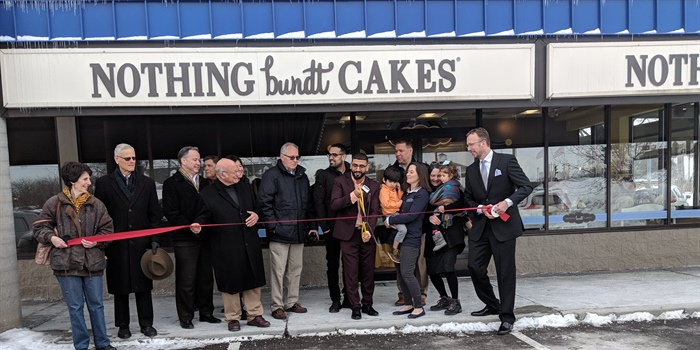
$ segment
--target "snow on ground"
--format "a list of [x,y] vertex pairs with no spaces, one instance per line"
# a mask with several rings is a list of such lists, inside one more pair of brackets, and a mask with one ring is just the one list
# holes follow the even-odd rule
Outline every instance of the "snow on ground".
[[[647,312],[637,312],[618,316],[613,314],[603,316],[588,312],[581,321],[573,314],[552,314],[539,317],[524,317],[515,322],[514,330],[518,331],[548,327],[553,328],[569,327],[579,325],[589,325],[598,327],[614,323],[629,322],[646,322],[654,320],[662,320],[691,318],[700,318],[700,312],[686,313],[682,310],[665,311],[657,317]],[[499,322],[486,323],[480,322],[461,323],[451,322],[438,325],[420,326],[406,325],[402,327],[394,327],[374,329],[351,329],[332,332],[301,334],[302,337],[307,337],[341,335],[371,335],[426,333],[463,333],[492,332],[498,329]],[[120,350],[153,349],[186,349],[216,344],[238,342],[255,339],[255,340],[277,338],[273,336],[261,336],[257,337],[228,337],[205,339],[157,338],[143,340],[121,341],[117,344]],[[55,344],[56,336],[23,328],[9,330],[0,334],[0,350],[72,350],[72,344]]]

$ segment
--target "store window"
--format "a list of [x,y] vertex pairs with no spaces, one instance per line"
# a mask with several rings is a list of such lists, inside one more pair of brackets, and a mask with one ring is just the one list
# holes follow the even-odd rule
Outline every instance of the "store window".
[[[606,226],[607,210],[606,192],[607,188],[606,174],[604,106],[585,106],[583,107],[563,107],[550,109],[547,124],[549,144],[547,151],[548,158],[547,175],[548,187],[546,196],[548,203],[548,230],[582,229]],[[540,185],[534,190],[529,199],[533,205],[543,205],[545,196],[544,187]]]
[[700,210],[696,204],[696,199],[694,195],[696,190],[697,176],[696,152],[698,139],[694,136],[698,121],[697,114],[698,103],[689,103],[671,106],[671,114],[671,185],[670,193],[671,217],[674,223],[695,223],[700,222]]
[[666,194],[665,194],[667,170],[665,166],[666,148],[667,144],[663,133],[666,116],[663,105],[621,105],[611,107],[611,145],[610,160],[611,186],[611,223],[613,227],[626,226],[649,226],[666,224],[667,210]]

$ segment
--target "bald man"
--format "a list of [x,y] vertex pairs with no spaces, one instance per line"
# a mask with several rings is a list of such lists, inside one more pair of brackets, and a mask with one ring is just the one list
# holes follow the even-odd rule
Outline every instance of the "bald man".
[[[241,296],[247,312],[247,325],[259,327],[267,327],[271,324],[263,318],[263,307],[261,303],[261,287],[265,285],[265,275],[261,243],[255,226],[259,217],[255,206],[255,202],[251,185],[246,181],[240,181],[243,177],[243,168],[232,160],[224,158],[217,162],[215,168],[217,179],[200,192],[198,204],[199,212],[191,227],[191,232],[205,237],[212,259],[216,284],[222,295],[225,316],[229,331],[240,331],[241,305]],[[239,223],[243,225],[232,225],[202,228],[200,224],[211,224],[214,223]]]

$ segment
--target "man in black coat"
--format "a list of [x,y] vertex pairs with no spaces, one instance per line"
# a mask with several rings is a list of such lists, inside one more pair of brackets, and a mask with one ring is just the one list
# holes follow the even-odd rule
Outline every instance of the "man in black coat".
[[[524,230],[517,204],[528,196],[532,192],[533,187],[514,156],[509,154],[494,153],[490,147],[490,136],[484,128],[478,128],[468,131],[466,141],[468,150],[476,160],[466,170],[465,203],[466,207],[494,206],[491,210],[478,210],[473,217],[473,225],[468,234],[469,242],[468,267],[477,296],[486,305],[482,310],[471,312],[471,316],[482,316],[499,314],[501,323],[497,335],[509,334],[515,321],[514,308],[516,281],[516,271],[515,254],[516,238],[522,235]],[[496,266],[500,302],[496,297],[489,279],[487,269],[492,256]],[[510,216],[508,220],[504,221],[497,217],[504,213]]]
[[269,241],[271,280],[272,317],[276,319],[286,319],[286,312],[306,313],[307,309],[301,306],[298,301],[300,280],[303,264],[303,255],[304,243],[308,235],[314,235],[318,236],[317,229],[309,227],[308,222],[302,220],[310,219],[309,208],[311,204],[309,197],[309,181],[304,167],[298,165],[300,159],[298,146],[288,141],[281,147],[280,158],[275,166],[267,170],[263,175],[259,190],[259,203],[262,219],[266,223],[266,230]]
[[[160,225],[162,214],[158,199],[154,180],[135,171],[136,163],[135,150],[131,145],[121,143],[114,148],[114,160],[118,167],[114,173],[103,176],[96,181],[95,197],[103,202],[114,222],[114,232],[119,232],[154,228]],[[145,252],[150,249],[156,250],[159,246],[157,235],[144,237],[115,241],[105,250],[108,261],[106,275],[108,292],[114,295],[115,325],[119,327],[118,336],[123,339],[131,337],[130,329],[129,294],[134,292],[140,329],[143,334],[150,337],[156,336],[157,332],[153,327],[154,314],[151,293],[153,286],[152,280],[145,276],[141,268],[140,261]]]
[[[271,324],[262,317],[264,311],[261,302],[261,287],[265,285],[265,276],[261,242],[255,226],[258,220],[258,215],[255,210],[255,202],[251,185],[246,181],[241,181],[243,169],[230,159],[223,158],[216,163],[216,171],[217,181],[200,192],[198,215],[191,227],[192,232],[206,237],[212,257],[217,287],[222,294],[226,319],[229,331],[240,331],[241,307],[241,296],[247,312],[247,324],[259,327],[267,327]],[[213,224],[233,223],[238,225],[208,227],[202,231],[201,224]]]
[[[213,278],[211,257],[200,238],[186,228],[172,232],[172,238],[176,263],[175,273],[176,277],[176,307],[181,328],[190,329],[194,328],[193,322],[195,305],[199,308],[199,322],[220,323],[221,320],[213,316]],[[199,195],[200,181],[199,170],[201,165],[199,152],[197,147],[185,146],[178,153],[178,158],[180,162],[180,169],[163,182],[163,208],[165,216],[171,225],[175,226],[190,225],[198,213],[197,203]]]
[[346,162],[347,155],[343,144],[333,144],[328,149],[329,167],[321,171],[317,177],[314,186],[313,198],[317,216],[319,220],[320,227],[322,228],[326,251],[327,271],[327,276],[328,286],[332,303],[329,309],[330,313],[338,313],[341,307],[341,290],[339,284],[339,274],[341,250],[340,247],[340,241],[333,236],[334,220],[321,220],[325,218],[335,218],[336,212],[330,208],[331,197],[334,181],[338,176],[350,171],[350,164]]

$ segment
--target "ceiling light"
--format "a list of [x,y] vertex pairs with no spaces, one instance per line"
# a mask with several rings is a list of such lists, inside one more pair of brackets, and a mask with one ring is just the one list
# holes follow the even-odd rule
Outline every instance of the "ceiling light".
[[426,112],[427,113],[423,113],[416,118],[437,118],[441,117],[446,114],[444,113]]
[[[349,115],[345,115],[340,118],[340,121],[350,121],[351,119]],[[360,115],[356,115],[356,120],[359,121],[365,120],[366,116]]]
[[541,112],[541,110],[539,109],[528,109],[530,110],[526,110],[518,114],[521,115],[531,115],[540,114]]

